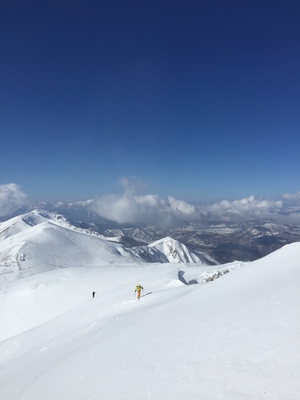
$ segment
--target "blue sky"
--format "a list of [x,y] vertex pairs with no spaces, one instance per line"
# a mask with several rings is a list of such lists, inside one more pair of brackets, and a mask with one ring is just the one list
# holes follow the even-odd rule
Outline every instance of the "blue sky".
[[0,31],[1,36],[0,127],[1,134],[0,159],[0,185],[15,183],[34,200],[54,201],[70,199],[83,200],[121,192],[120,178],[144,181],[142,193],[151,193],[166,199],[168,195],[191,203],[241,199],[250,195],[272,197],[299,192],[300,150],[300,24],[300,4],[298,0],[276,1],[263,0],[243,1],[235,0],[161,1],[33,1],[2,1]]

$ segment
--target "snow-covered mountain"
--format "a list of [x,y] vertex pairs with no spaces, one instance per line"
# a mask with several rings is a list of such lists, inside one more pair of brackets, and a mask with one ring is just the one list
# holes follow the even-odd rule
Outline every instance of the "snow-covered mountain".
[[170,237],[166,237],[152,243],[147,246],[138,246],[131,248],[132,252],[148,262],[175,263],[199,263],[205,265],[215,265],[219,263],[209,256],[204,253],[195,251],[190,249],[186,246],[178,241]]
[[191,250],[177,241],[170,238],[165,238],[150,245],[127,248],[118,242],[119,238],[106,237],[96,232],[76,227],[71,224],[63,217],[54,213],[47,213],[43,211],[35,210],[34,211],[14,218],[8,221],[0,223],[0,272],[2,281],[20,278],[55,269],[77,266],[96,266],[117,263],[134,263],[157,262],[164,263],[168,262],[210,264],[217,264],[217,262],[205,254]]
[[49,214],[43,211],[37,212],[39,211],[35,210],[34,211],[27,213],[23,215],[17,216],[6,221],[0,223],[0,239],[5,239],[28,229],[33,226],[46,221],[51,218],[51,219],[55,219],[56,214]]
[[201,262],[203,264],[216,264],[216,260],[202,252],[198,252],[189,250],[185,245],[170,237],[168,237],[154,242],[149,245],[150,248],[154,248],[162,253],[166,255],[168,262],[189,263],[197,263]]
[[[194,400],[233,400],[260,399],[269,400],[298,400],[300,391],[300,323],[299,319],[300,291],[300,243],[293,243],[255,262],[209,266],[196,263],[140,263],[128,262],[111,264],[107,262],[95,267],[78,266],[56,269],[6,283],[0,287],[0,400],[39,400],[76,400],[89,399],[122,400],[135,398],[153,400],[180,400],[187,398]],[[47,231],[47,246],[51,246],[51,238],[57,245],[56,236],[60,231],[61,246],[65,249],[74,238],[65,234],[66,228],[43,223],[31,228],[37,230],[35,241]],[[140,301],[134,300],[134,287],[139,282],[145,287]],[[81,238],[84,234],[69,230]],[[92,299],[91,292],[96,290],[96,297]],[[15,235],[3,241],[14,240]],[[160,242],[155,246],[165,246]]]
[[[238,222],[234,221],[202,220],[202,222],[176,224],[169,227],[137,225],[131,224],[121,224],[105,219],[81,206],[69,203],[58,205],[40,202],[39,207],[46,214],[61,213],[61,217],[70,221],[72,226],[85,229],[116,241],[127,247],[146,245],[166,237],[171,237],[186,245],[190,249],[207,254],[214,259],[222,263],[227,263],[236,260],[251,261],[261,258],[282,247],[286,244],[292,243],[300,240],[300,226],[296,224],[297,218],[294,224],[284,224],[265,218],[252,219]],[[19,210],[15,215],[25,214],[26,210]],[[2,218],[2,222],[12,217],[7,216]]]
[[116,234],[124,239],[131,239],[141,242],[151,243],[162,238],[170,236],[184,244],[188,247],[205,253],[222,263],[226,263],[236,260],[252,261],[260,258],[282,247],[286,244],[292,243],[300,240],[300,229],[299,225],[284,225],[277,223],[264,222],[263,220],[251,221],[236,223],[219,223],[215,221],[204,225],[197,223],[182,224],[165,229],[151,226],[147,227],[133,228],[119,227],[119,229],[101,229],[101,223],[98,224],[98,231],[108,235],[112,235]]

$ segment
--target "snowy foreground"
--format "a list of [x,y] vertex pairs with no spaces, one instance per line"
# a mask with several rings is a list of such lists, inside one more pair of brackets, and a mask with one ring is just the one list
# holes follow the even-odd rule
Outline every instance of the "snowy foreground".
[[[0,308],[1,329],[0,334],[0,400],[64,400],[95,399],[108,400],[130,399],[179,400],[183,399],[216,400],[257,400],[261,399],[280,400],[295,400],[300,398],[300,292],[300,243],[293,243],[260,260],[250,263],[234,263],[226,266],[230,272],[211,282],[205,282],[199,278],[207,270],[209,274],[223,266],[206,266],[195,264],[109,264],[96,267],[73,267],[49,271],[2,285]],[[134,300],[134,288],[139,281],[144,287],[144,295],[140,301]],[[97,293],[94,300],[90,294],[94,289]]]

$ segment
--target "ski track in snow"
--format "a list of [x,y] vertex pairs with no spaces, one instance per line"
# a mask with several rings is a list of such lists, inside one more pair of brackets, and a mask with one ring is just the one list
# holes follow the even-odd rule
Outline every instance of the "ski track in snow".
[[[76,352],[79,348],[84,346],[85,342],[89,340],[96,335],[101,331],[111,325],[118,316],[119,315],[117,315],[112,318],[110,318],[108,323],[102,327],[98,329],[90,336],[85,337],[85,339],[77,346],[69,351],[61,357],[58,361],[56,360],[52,365],[48,366],[42,371],[30,382],[25,386],[17,394],[12,400],[15,400],[19,398],[23,394],[33,385],[44,375],[48,372],[55,366],[59,365],[62,361],[64,359],[71,356],[73,354],[72,353]],[[40,349],[41,352],[48,349],[47,348],[47,347]],[[91,326],[95,325],[95,323],[94,322]],[[51,345],[55,342],[53,342],[49,344]]]

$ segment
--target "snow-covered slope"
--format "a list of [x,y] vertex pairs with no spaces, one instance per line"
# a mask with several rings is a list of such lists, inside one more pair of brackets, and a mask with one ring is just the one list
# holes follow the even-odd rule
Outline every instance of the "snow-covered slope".
[[42,223],[46,222],[50,223],[66,228],[79,232],[84,232],[97,237],[104,237],[98,233],[76,227],[70,223],[68,221],[64,216],[54,213],[36,209],[29,212],[0,223],[0,239],[4,239],[12,236],[23,231]]
[[191,263],[211,264],[217,264],[217,261],[207,255],[206,254],[190,250],[183,244],[174,239],[167,237],[168,238],[161,239],[150,244],[149,247],[157,250],[164,254],[169,262],[174,263],[188,263],[193,262]]
[[197,263],[205,265],[217,265],[218,262],[209,256],[203,253],[198,252],[188,248],[183,244],[176,240],[169,237],[167,237],[154,242],[147,246],[137,246],[132,248],[133,253],[138,255],[142,259],[149,262],[174,263]]
[[121,245],[108,242],[103,239],[62,227],[49,222],[43,222],[14,235],[4,240],[0,241],[0,270],[3,277],[10,280],[15,277],[24,277],[58,268],[62,268],[74,266],[94,266],[123,261],[121,263],[132,262],[139,262],[140,259]]
[[163,239],[150,246],[142,246],[129,249],[118,243],[113,242],[97,233],[72,226],[64,217],[51,213],[47,213],[36,210],[32,212],[22,215],[0,224],[0,233],[3,237],[0,241],[0,282],[20,278],[55,269],[73,266],[97,266],[105,264],[133,262],[137,263],[154,262],[195,262],[203,264],[212,263],[216,264],[217,262],[202,254],[195,252],[176,241],[169,238]]
[[[1,331],[0,354],[0,398],[4,400],[67,400],[96,399],[114,400],[129,399],[180,400],[187,398],[194,400],[284,400],[297,400],[300,392],[300,323],[299,319],[300,297],[299,291],[300,277],[300,243],[295,243],[252,263],[226,265],[227,269],[236,269],[212,282],[195,284],[203,273],[211,273],[226,266],[207,266],[195,264],[144,264],[125,264],[103,265],[97,268],[73,267],[51,271],[8,283],[1,293],[0,309]],[[135,286],[138,281],[144,286],[144,293],[140,301],[133,300]],[[90,295],[94,289],[97,293],[95,299]]]
[[[23,215],[17,216],[4,222],[0,222],[0,239],[4,239],[12,236],[23,231],[28,229],[33,226],[46,221],[51,216],[47,213],[43,212],[39,212],[36,210]],[[54,214],[53,217],[54,219]]]

